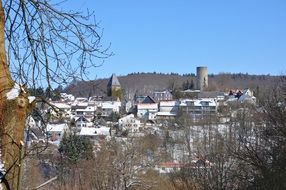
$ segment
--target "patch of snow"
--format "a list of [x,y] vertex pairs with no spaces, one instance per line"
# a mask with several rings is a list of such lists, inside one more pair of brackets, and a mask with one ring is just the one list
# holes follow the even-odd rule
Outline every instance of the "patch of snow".
[[29,99],[29,103],[31,103],[37,98],[34,96],[29,96],[28,99]]
[[8,92],[7,93],[6,95],[8,100],[12,100],[18,97],[20,93],[20,89],[21,89],[19,84],[15,83],[14,87]]

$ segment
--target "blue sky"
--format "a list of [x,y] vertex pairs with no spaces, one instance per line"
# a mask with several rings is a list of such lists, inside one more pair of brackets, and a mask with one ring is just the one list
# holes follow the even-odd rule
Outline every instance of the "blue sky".
[[159,72],[168,73],[172,72],[181,73],[195,73],[197,66],[207,66],[210,73],[216,74],[221,72],[280,75],[286,73],[286,0],[281,0],[83,0],[70,2],[72,9],[83,9],[88,8],[95,11],[96,18],[104,32],[103,37],[103,42],[106,46],[110,43],[114,56],[108,58],[102,66],[91,71],[91,78],[99,78],[108,77],[113,73],[120,75],[125,75],[132,72]]

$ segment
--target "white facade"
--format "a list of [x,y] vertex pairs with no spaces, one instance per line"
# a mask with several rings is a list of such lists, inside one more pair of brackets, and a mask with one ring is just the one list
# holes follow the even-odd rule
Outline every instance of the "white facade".
[[[61,102],[53,102],[51,103],[54,107],[50,109],[52,115],[60,117],[61,116],[65,118],[71,118],[72,114],[71,110],[71,106],[69,104]],[[54,110],[55,109],[57,110]]]
[[90,117],[94,116],[96,109],[96,107],[94,106],[88,106],[82,109],[77,109],[75,110],[76,116],[76,117],[85,116]]
[[141,125],[140,120],[136,119],[133,114],[130,114],[126,116],[119,119],[118,121],[118,125],[120,130],[127,130],[133,132],[139,132],[139,128]]
[[153,92],[153,98],[157,101],[172,100],[173,98],[172,94],[168,91],[166,90],[164,91],[157,91]]
[[238,100],[239,102],[244,103],[248,103],[255,104],[256,102],[256,97],[253,96],[253,92],[249,89],[246,89],[243,91],[243,95],[240,96]]
[[160,112],[164,112],[177,113],[180,105],[180,102],[178,101],[161,101],[159,104],[159,110]]
[[102,116],[107,117],[111,115],[111,113],[119,113],[121,105],[121,102],[119,101],[103,101],[105,102],[101,102],[98,106],[100,109],[101,107],[102,112]]
[[145,104],[141,103],[143,104],[138,104],[137,107],[137,117],[140,118],[150,120],[154,120],[156,117],[156,115],[158,111],[158,104],[156,103]]
[[83,116],[79,117],[76,117],[75,120],[75,124],[77,129],[81,129],[83,127],[93,127],[94,125],[91,121]]
[[63,124],[47,124],[46,131],[46,132],[49,138],[53,141],[60,140],[65,132],[68,130],[68,125],[65,123],[61,123]]
[[185,99],[181,100],[181,102],[180,106],[182,110],[183,111],[192,115],[194,119],[199,119],[205,117],[205,116],[214,115],[218,112],[217,111],[218,104],[214,98],[203,98],[201,99]]

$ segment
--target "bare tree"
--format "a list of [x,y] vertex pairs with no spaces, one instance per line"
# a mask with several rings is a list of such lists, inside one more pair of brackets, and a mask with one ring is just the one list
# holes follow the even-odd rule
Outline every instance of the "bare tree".
[[88,68],[99,66],[96,62],[94,58],[105,58],[109,56],[108,49],[101,46],[101,35],[95,22],[93,13],[88,11],[85,15],[80,12],[68,11],[61,8],[62,4],[46,0],[18,0],[4,0],[0,2],[0,100],[0,128],[2,133],[1,140],[2,159],[5,164],[6,173],[5,177],[9,183],[11,189],[19,189],[19,180],[22,156],[22,144],[24,127],[26,118],[33,108],[37,99],[33,101],[28,99],[29,93],[26,87],[34,87],[46,85],[51,88],[53,84],[60,83],[66,83],[77,77],[88,77]]
[[[238,137],[239,148],[238,146],[233,153],[241,166],[240,173],[240,178],[244,180],[246,187],[250,189],[286,189],[286,184],[284,179],[286,175],[286,167],[285,162],[286,156],[285,152],[286,136],[285,128],[286,114],[286,99],[285,78],[282,77],[279,83],[267,92],[269,93],[264,100],[260,102],[260,106],[252,116],[248,126],[252,130],[245,130],[246,128],[245,122],[240,125],[241,132]],[[240,121],[245,121],[244,117]]]
[[146,144],[142,144],[143,141],[139,139],[134,139],[132,138],[130,139],[117,142],[113,140],[104,144],[101,149],[98,153],[93,166],[94,171],[92,177],[93,189],[99,190],[110,189],[123,189],[127,190],[140,189],[144,190],[152,188],[155,182],[151,179],[147,178],[144,174],[150,166],[150,162],[146,157],[146,147],[151,147]]

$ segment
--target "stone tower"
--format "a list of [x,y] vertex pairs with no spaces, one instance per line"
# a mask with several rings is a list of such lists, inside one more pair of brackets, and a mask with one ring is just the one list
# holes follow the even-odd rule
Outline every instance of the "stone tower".
[[197,67],[197,90],[198,88],[201,92],[202,91],[208,87],[208,68],[206,67]]
[[109,80],[107,86],[107,96],[109,96],[121,98],[121,86],[117,77],[115,74],[112,74],[112,75]]

